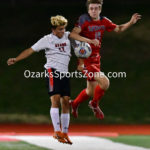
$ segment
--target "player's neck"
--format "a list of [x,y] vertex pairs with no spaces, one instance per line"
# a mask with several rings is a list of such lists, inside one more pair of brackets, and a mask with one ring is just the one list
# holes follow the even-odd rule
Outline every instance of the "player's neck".
[[53,35],[60,39],[63,37],[59,37],[55,32],[52,32]]
[[93,21],[97,21],[100,20],[100,16],[96,17],[98,18],[92,18]]

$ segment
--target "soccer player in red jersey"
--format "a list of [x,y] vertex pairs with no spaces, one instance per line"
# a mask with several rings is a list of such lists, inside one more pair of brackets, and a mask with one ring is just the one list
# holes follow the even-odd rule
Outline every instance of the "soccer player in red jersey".
[[99,103],[105,92],[109,87],[109,80],[105,75],[101,75],[100,68],[100,51],[102,38],[105,31],[111,32],[112,31],[118,32],[122,32],[124,31],[137,22],[141,17],[142,16],[137,13],[133,14],[129,22],[125,23],[126,24],[119,25],[115,24],[108,19],[108,18],[101,16],[100,15],[102,8],[103,0],[87,0],[87,5],[88,13],[80,16],[79,19],[72,32],[74,32],[91,39],[98,39],[100,43],[99,46],[95,46],[91,43],[90,45],[92,49],[92,53],[90,57],[86,59],[79,59],[78,70],[83,72],[87,71],[87,88],[81,91],[81,93],[77,96],[75,100],[70,102],[70,103],[72,107],[72,112],[73,116],[77,118],[78,116],[78,108],[79,104],[88,99],[90,98],[88,97],[93,97],[93,99],[89,102],[89,106],[93,111],[95,116],[99,119],[103,119],[104,115],[102,111],[99,106]]

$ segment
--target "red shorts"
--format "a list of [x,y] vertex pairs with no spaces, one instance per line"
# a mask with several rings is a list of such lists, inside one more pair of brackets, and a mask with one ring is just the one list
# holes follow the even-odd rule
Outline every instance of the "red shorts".
[[94,64],[100,65],[100,58],[99,54],[93,54],[93,55],[86,59],[84,59],[84,64],[87,68],[87,66],[96,65]]
[[100,64],[92,64],[86,67],[85,68],[82,72],[87,76],[87,80],[90,81],[95,81],[94,76],[95,71],[96,72],[100,72]]
[[83,72],[86,73],[87,79],[89,81],[95,81],[94,77],[94,73],[96,72],[100,72],[100,55],[97,53],[94,54],[89,57],[90,58],[84,59],[84,63],[85,69],[84,68]]

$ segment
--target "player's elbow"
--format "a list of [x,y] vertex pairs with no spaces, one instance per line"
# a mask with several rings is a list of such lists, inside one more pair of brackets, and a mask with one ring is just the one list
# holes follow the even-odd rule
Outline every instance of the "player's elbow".
[[72,32],[77,33],[76,29],[74,27],[72,31]]
[[72,32],[69,34],[69,38],[75,39],[74,38],[75,35],[76,37],[76,33]]
[[121,25],[118,25],[115,29],[114,31],[117,33],[119,33],[123,32],[122,27]]
[[77,34],[80,34],[81,30],[82,29],[78,27],[74,27],[72,31],[73,32]]

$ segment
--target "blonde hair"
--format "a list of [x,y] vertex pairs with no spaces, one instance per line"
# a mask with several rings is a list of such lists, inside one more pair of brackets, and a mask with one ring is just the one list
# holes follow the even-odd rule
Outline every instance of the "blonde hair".
[[68,21],[65,17],[58,15],[56,16],[52,16],[50,19],[51,24],[52,28],[56,28],[58,26],[67,26],[68,22]]

